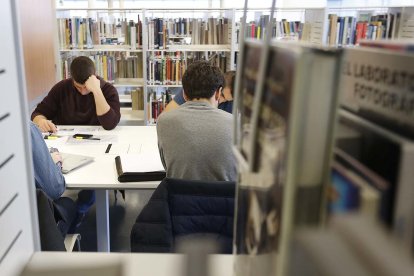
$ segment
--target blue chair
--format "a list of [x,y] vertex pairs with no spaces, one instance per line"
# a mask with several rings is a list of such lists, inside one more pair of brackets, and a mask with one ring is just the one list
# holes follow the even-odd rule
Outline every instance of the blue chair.
[[208,235],[209,238],[213,238],[220,246],[220,253],[232,253],[234,209],[235,186],[235,182],[219,181],[199,181],[165,178],[156,189],[149,201],[138,216],[131,232],[131,252],[176,252],[176,243],[177,239],[195,235]]

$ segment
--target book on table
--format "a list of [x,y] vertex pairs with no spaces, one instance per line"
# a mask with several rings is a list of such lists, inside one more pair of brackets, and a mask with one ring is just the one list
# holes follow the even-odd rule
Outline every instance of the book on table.
[[166,177],[166,173],[160,158],[159,154],[143,153],[138,154],[130,154],[120,155],[115,157],[115,162],[118,175],[118,182],[153,181],[161,180]]

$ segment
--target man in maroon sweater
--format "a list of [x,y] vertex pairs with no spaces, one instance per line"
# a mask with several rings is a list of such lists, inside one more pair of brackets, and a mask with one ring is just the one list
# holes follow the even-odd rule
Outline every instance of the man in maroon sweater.
[[[99,125],[108,130],[115,128],[119,122],[120,118],[120,105],[118,93],[114,86],[100,78],[95,76],[95,67],[93,62],[90,58],[83,56],[79,56],[74,59],[70,66],[70,71],[72,78],[61,81],[54,86],[48,94],[36,108],[31,116],[32,121],[37,125],[42,132],[57,132],[56,125]],[[83,190],[78,193],[77,206],[77,217],[70,232],[73,233],[80,224],[88,210],[95,203],[95,194],[93,190]]]
[[44,132],[51,131],[56,133],[56,125],[99,125],[108,130],[115,128],[120,119],[120,105],[118,93],[114,86],[100,78],[95,76],[95,69],[93,61],[89,58],[84,56],[79,56],[74,59],[70,66],[71,78],[63,80],[58,83],[52,88],[48,94],[36,108],[31,116],[32,121]]

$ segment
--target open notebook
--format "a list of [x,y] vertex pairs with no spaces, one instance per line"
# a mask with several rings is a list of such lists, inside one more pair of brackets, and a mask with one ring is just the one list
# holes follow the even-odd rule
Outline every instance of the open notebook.
[[75,169],[85,165],[93,161],[94,159],[93,157],[66,153],[61,152],[62,162],[62,173],[66,174],[67,173]]
[[147,153],[141,153],[139,154],[126,154],[115,157],[116,168],[118,175],[118,181],[121,182],[147,181],[151,181],[162,180],[166,175],[165,170],[162,164],[159,154]]

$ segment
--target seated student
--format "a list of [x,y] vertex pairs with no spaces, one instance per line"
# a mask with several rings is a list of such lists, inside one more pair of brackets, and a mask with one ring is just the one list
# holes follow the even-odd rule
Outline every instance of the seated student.
[[225,84],[220,97],[218,108],[225,111],[229,113],[232,113],[233,109],[233,96],[235,84],[235,75],[236,71],[229,71],[224,74]]
[[35,182],[36,187],[42,190],[52,199],[58,199],[62,195],[65,190],[66,186],[65,179],[61,171],[61,155],[57,152],[50,153],[39,130],[36,125],[30,122],[30,128],[32,148],[32,154],[33,164],[34,170]]
[[[224,86],[222,93],[223,92],[220,96],[220,98],[218,108],[227,112],[232,113],[233,101],[233,94],[235,82],[235,71],[229,71],[224,74],[225,83]],[[164,111],[169,111],[173,110],[177,108],[185,102],[182,91],[181,93],[177,93],[173,99],[169,102]]]
[[95,76],[95,67],[93,61],[89,58],[85,56],[79,56],[74,59],[70,66],[70,71],[72,78],[63,80],[54,85],[48,94],[36,108],[33,112],[31,116],[32,121],[44,132],[50,131],[55,132],[57,131],[56,125],[99,125],[108,130],[115,128],[119,122],[120,118],[120,106],[119,97],[116,88],[112,85],[99,77]]
[[[95,67],[93,61],[89,58],[85,56],[79,56],[74,59],[70,66],[70,73],[72,77],[61,81],[56,84],[33,112],[31,116],[32,121],[39,127],[42,132],[57,132],[56,124],[61,125],[99,125],[108,130],[115,128],[119,122],[120,118],[120,105],[118,93],[114,86],[99,77],[95,76]],[[82,220],[86,213],[93,204],[95,200],[95,194],[93,190],[81,190],[78,195],[77,205],[78,209],[78,221]]]
[[163,111],[164,112],[172,111],[172,110],[176,109],[186,102],[183,96],[183,92],[182,91],[178,91],[180,92],[176,93],[172,100],[168,103]]
[[166,177],[193,180],[232,181],[236,180],[236,162],[232,151],[231,142],[232,115],[217,108],[220,95],[224,81],[223,75],[219,69],[204,61],[199,61],[190,65],[185,72],[182,80],[184,92],[184,97],[186,101],[181,107],[170,112],[162,113],[158,119],[157,126],[158,143],[161,159],[166,170]]
[[75,218],[76,212],[75,202],[68,198],[61,198],[61,196],[64,192],[66,187],[65,179],[61,171],[62,160],[60,154],[57,152],[50,153],[38,128],[30,121],[30,128],[32,151],[32,157],[35,181],[36,188],[40,189],[53,201],[55,206],[58,210],[61,217],[58,227],[62,234],[65,235],[70,229]]

